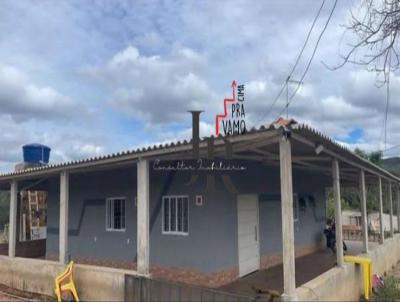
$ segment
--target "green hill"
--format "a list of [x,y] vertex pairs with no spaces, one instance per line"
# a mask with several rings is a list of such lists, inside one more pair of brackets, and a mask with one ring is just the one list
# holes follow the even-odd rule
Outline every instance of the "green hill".
[[382,165],[384,168],[392,173],[400,176],[400,157],[393,157],[391,158],[387,158],[383,159],[382,164]]

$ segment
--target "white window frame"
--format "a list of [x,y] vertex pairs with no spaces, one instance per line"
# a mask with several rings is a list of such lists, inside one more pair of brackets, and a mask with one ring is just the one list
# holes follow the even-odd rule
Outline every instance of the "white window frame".
[[[112,197],[106,199],[106,205],[105,217],[106,231],[111,232],[125,232],[126,230],[126,197]],[[108,206],[109,202],[112,202],[116,200],[123,200],[124,202],[124,215],[123,217],[124,221],[124,225],[125,227],[121,229],[109,228],[108,225],[109,225],[108,220]],[[113,218],[111,219],[114,219],[114,215],[112,215]],[[109,224],[112,225],[114,225],[114,223]],[[114,208],[112,205],[112,209]]]
[[[162,196],[162,223],[161,228],[162,234],[169,235],[173,235],[188,236],[189,234],[189,224],[190,226],[189,219],[189,215],[190,209],[189,211],[190,204],[190,200],[188,195],[164,195],[166,196]],[[175,200],[178,200],[178,198],[183,198],[187,199],[187,232],[181,231],[165,231],[164,227],[165,225],[165,220],[164,222],[165,216],[165,208],[164,204],[166,198],[171,199],[171,198],[175,198]],[[177,229],[178,224],[177,219],[177,214],[176,216],[175,214],[176,220],[175,224]],[[177,213],[178,209],[178,208],[176,204],[175,208]],[[171,219],[171,211],[169,214],[169,219]],[[171,224],[170,222],[169,227]],[[182,213],[183,215],[183,210]]]

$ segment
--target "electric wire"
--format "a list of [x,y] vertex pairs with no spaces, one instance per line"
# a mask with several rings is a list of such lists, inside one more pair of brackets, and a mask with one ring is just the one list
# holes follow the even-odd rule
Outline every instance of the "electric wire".
[[338,0],[335,0],[334,5],[333,5],[329,15],[325,24],[318,38],[313,50],[312,54],[304,71],[299,81],[299,83],[289,99],[289,101],[280,112],[278,115],[278,118],[286,109],[286,108],[290,106],[294,99],[294,98],[298,91],[304,79],[308,72],[312,62],[314,58],[320,42],[329,24],[337,5]]
[[301,50],[297,56],[296,60],[283,85],[266,112],[256,123],[256,125],[261,121],[266,119],[269,115],[273,109],[273,108],[279,99],[288,84],[288,80],[290,79],[294,72],[302,56],[307,45],[312,32],[318,19],[323,8],[325,4],[326,0],[323,0],[319,8],[310,28],[308,32],[305,40],[302,46]]

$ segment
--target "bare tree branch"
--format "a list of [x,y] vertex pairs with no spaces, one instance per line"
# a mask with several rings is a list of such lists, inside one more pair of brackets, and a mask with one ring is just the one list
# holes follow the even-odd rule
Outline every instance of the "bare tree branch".
[[400,0],[361,0],[360,6],[355,14],[351,9],[350,12],[350,21],[345,27],[345,31],[352,34],[355,39],[355,43],[347,46],[350,47],[345,54],[341,56],[341,62],[337,65],[333,67],[327,67],[331,70],[339,69],[348,63],[366,66],[368,70],[376,72],[378,76],[383,76],[382,83],[387,83],[390,72],[400,68],[400,54],[399,49],[398,36],[400,29]]

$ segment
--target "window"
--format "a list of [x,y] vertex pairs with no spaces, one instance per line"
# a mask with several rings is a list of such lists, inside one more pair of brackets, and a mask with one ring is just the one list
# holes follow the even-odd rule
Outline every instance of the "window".
[[125,231],[125,198],[110,198],[106,200],[106,230],[109,231]]
[[163,223],[162,232],[165,234],[188,235],[188,230],[189,200],[188,196],[163,196]]

